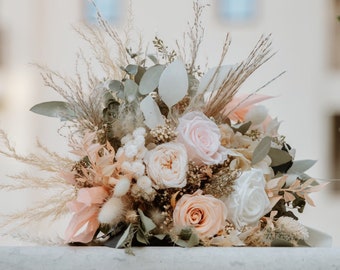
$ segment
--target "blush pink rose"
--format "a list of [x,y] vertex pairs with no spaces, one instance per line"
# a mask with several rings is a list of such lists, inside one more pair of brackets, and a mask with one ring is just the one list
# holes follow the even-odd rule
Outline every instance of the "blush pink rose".
[[148,175],[152,180],[156,188],[180,188],[184,187],[187,183],[186,178],[186,174],[188,167],[188,159],[185,147],[179,143],[170,142],[159,145],[154,149],[147,153],[144,159]]
[[176,205],[173,214],[173,218],[174,226],[181,228],[190,227],[194,227],[199,237],[202,239],[211,237],[217,234],[225,225],[225,221],[227,217],[228,213],[226,205],[220,200],[215,198],[211,195],[202,195],[202,190],[198,190],[192,195],[187,194],[183,195]]
[[227,149],[222,146],[220,141],[221,137],[220,131],[217,125],[211,120],[201,112],[194,111],[186,114],[179,118],[179,124],[177,128],[178,135],[177,137],[177,141],[184,144],[187,150],[189,159],[193,161],[198,165],[203,164],[211,165],[214,164],[219,164],[226,160],[227,156]]

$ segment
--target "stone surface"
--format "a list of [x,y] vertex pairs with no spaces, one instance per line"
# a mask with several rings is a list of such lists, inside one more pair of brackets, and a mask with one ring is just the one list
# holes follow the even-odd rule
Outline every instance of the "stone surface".
[[134,256],[126,254],[124,250],[120,250],[103,247],[40,247],[0,247],[0,269],[4,270],[21,269],[110,269],[128,270],[137,269],[141,270],[148,269],[169,269],[173,270],[182,269],[206,270],[211,269],[261,269],[265,270],[282,269],[288,270],[295,269],[306,269],[310,270],[319,269],[325,269],[329,270],[340,269],[340,248],[215,248],[211,247],[207,248],[201,247],[197,248],[157,247],[133,248]]

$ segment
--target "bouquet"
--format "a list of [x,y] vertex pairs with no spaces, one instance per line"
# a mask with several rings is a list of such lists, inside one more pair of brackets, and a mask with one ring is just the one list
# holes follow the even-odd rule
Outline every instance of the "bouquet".
[[[35,220],[69,217],[67,229],[59,242],[73,244],[95,244],[129,248],[136,245],[175,245],[185,247],[200,246],[271,246],[276,245],[295,246],[308,244],[309,231],[298,221],[297,212],[302,213],[306,204],[314,205],[309,193],[319,191],[323,187],[305,173],[315,162],[311,160],[294,160],[295,151],[278,131],[280,122],[269,115],[266,108],[259,103],[271,97],[259,94],[264,86],[247,94],[237,92],[250,75],[272,57],[270,36],[261,37],[246,59],[237,64],[229,65],[224,64],[230,43],[229,33],[221,49],[220,61],[214,67],[203,70],[197,62],[204,34],[201,18],[205,5],[193,2],[194,19],[182,41],[176,41],[177,49],[170,49],[160,37],[156,36],[152,42],[153,48],[144,49],[141,43],[134,49],[131,40],[123,40],[115,29],[98,14],[99,28],[91,27],[77,31],[92,48],[102,72],[98,77],[93,71],[93,63],[83,52],[79,53],[76,77],[68,78],[39,64],[45,84],[60,94],[63,100],[40,103],[32,107],[31,111],[47,116],[61,118],[71,157],[63,157],[38,143],[41,152],[26,156],[18,155],[5,133],[0,132],[4,147],[0,151],[4,155],[34,166],[47,173],[42,177],[25,173],[14,176],[11,183],[0,185],[1,189],[39,188],[48,190],[52,193],[48,199],[8,218],[9,222],[1,227],[10,228],[7,233],[18,234],[18,229]],[[85,68],[84,77],[80,73],[80,68]]]

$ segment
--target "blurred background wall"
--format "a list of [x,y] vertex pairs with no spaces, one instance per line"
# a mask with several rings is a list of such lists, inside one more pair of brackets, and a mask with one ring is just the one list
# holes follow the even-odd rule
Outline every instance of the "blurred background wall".
[[[262,34],[272,34],[275,57],[254,74],[241,90],[245,92],[253,91],[283,71],[287,71],[285,75],[268,86],[261,92],[276,97],[265,102],[271,115],[282,121],[280,133],[286,136],[288,142],[297,150],[296,159],[316,159],[318,163],[307,172],[316,178],[325,179],[340,178],[336,173],[336,168],[340,168],[340,160],[336,160],[338,149],[335,141],[339,131],[334,122],[334,116],[340,113],[340,24],[336,19],[340,12],[340,0],[334,0],[210,0],[210,8],[206,9],[203,22],[206,34],[202,50],[202,64],[209,57],[208,63],[211,67],[217,64],[223,40],[227,32],[231,33],[232,43],[226,63],[230,64],[235,63],[245,58]],[[75,54],[83,43],[72,27],[81,25],[89,16],[86,10],[86,0],[0,0],[0,128],[5,129],[20,152],[26,153],[34,149],[33,145],[37,136],[54,151],[66,152],[65,140],[56,134],[60,125],[58,120],[42,117],[29,112],[30,107],[37,103],[60,98],[51,90],[44,87],[38,70],[29,63],[45,64],[53,69],[69,75],[74,74]],[[181,39],[183,33],[187,28],[187,21],[192,18],[192,0],[132,0],[135,28],[142,33],[145,43],[150,43],[156,33],[172,46],[175,39]],[[336,191],[336,184],[330,184],[326,189],[313,196],[317,209],[308,206],[301,218],[304,224],[323,231],[333,236],[335,246],[340,246],[340,218],[339,214],[340,200],[340,191]],[[116,7],[112,14],[103,12],[107,16],[112,15],[112,23],[121,31],[125,28],[129,5],[127,0],[112,0]],[[32,200],[32,195],[22,195],[19,200],[4,192],[0,199],[0,210],[5,210],[11,207],[21,207]],[[15,162],[0,158],[0,175],[5,178],[7,173],[19,170],[20,166]]]

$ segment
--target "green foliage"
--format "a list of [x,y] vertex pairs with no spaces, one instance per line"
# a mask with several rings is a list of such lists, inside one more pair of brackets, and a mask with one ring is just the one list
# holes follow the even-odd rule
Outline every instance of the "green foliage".
[[315,160],[300,160],[298,161],[294,161],[292,166],[288,171],[287,173],[290,174],[298,175],[298,176],[303,174],[306,171],[312,167],[316,162]]
[[199,238],[197,234],[191,229],[193,228],[184,228],[186,229],[182,229],[179,235],[179,239],[178,239],[174,241],[176,245],[183,247],[193,247],[198,245],[199,243]]
[[289,154],[289,153],[283,150],[278,149],[274,148],[270,148],[270,150],[268,154],[272,161],[271,166],[272,167],[281,166],[279,165],[285,164],[291,161],[292,161],[292,157]]
[[75,114],[73,110],[70,107],[69,103],[60,101],[49,101],[51,102],[46,102],[37,104],[29,110],[35,113],[50,117],[55,117],[60,119],[63,121],[67,120],[71,120],[75,118]]
[[252,123],[250,120],[249,122],[241,123],[237,125],[232,126],[232,128],[235,133],[238,132],[242,134],[243,135],[248,131]]
[[268,154],[271,149],[271,146],[272,138],[268,136],[265,136],[260,142],[255,149],[253,153],[252,162],[253,165],[256,164],[264,159]]
[[142,77],[139,86],[139,90],[140,94],[144,95],[148,94],[153,91],[158,87],[160,77],[165,68],[165,66],[163,65],[154,65],[146,70],[146,71]]

